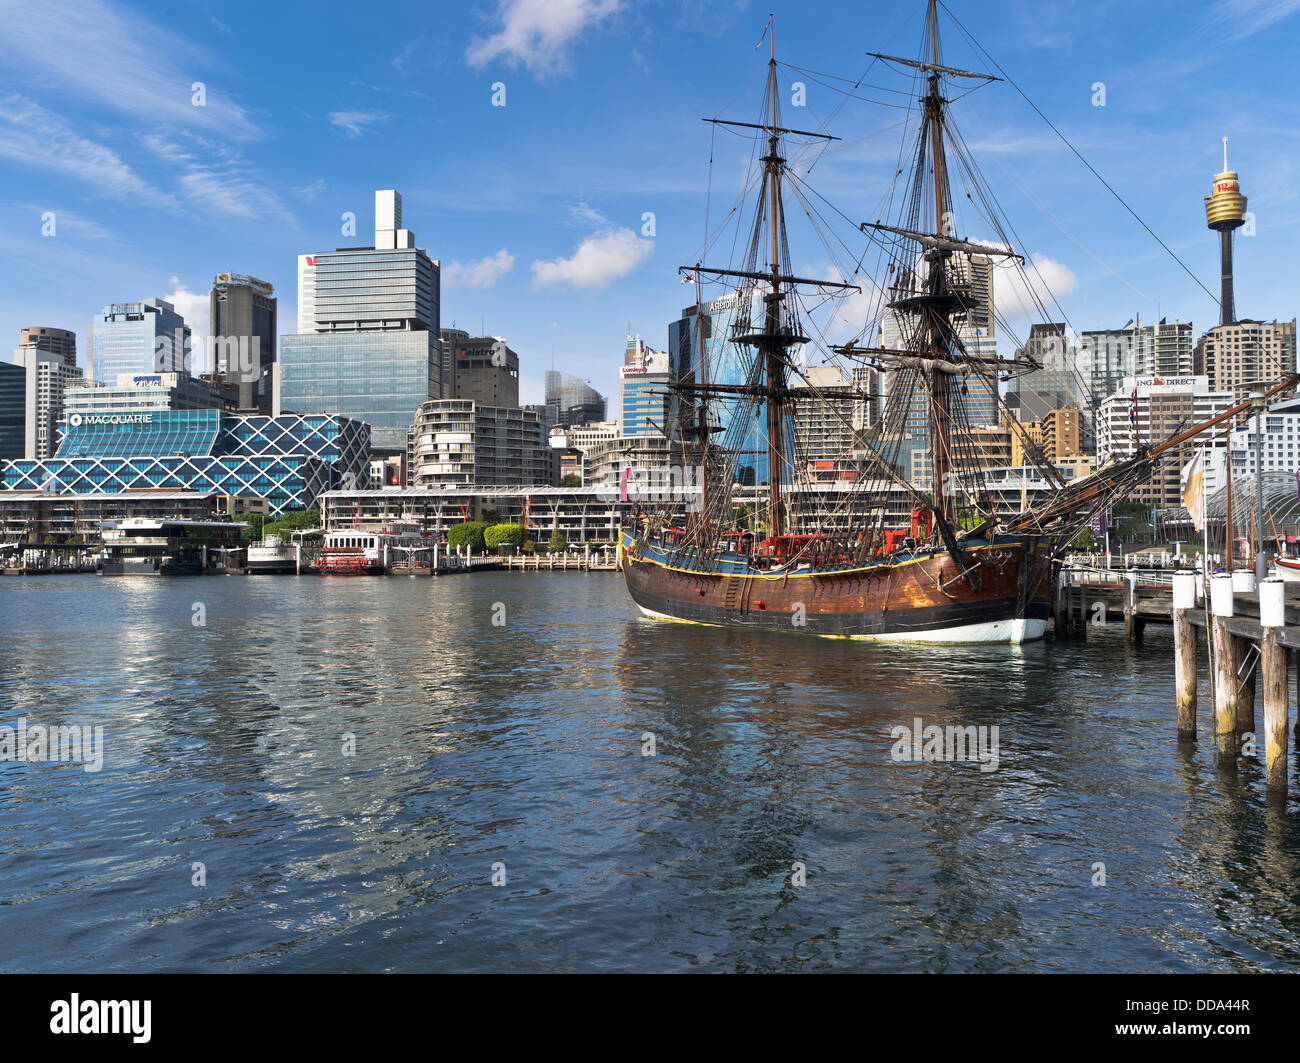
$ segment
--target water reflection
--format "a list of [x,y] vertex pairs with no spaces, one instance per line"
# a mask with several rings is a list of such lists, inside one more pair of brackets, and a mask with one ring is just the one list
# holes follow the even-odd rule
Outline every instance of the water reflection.
[[[1134,648],[1115,629],[1092,633],[1088,644],[950,648],[886,646],[643,621],[609,574],[545,573],[406,580],[293,578],[146,580],[57,577],[7,581],[0,625],[0,720],[104,723],[108,762],[98,777],[68,765],[4,764],[0,801],[0,927],[14,946],[0,968],[335,969],[1112,970],[1291,969],[1300,961],[1300,805],[1266,802],[1258,765],[1245,764],[1235,779],[1216,770],[1204,685],[1200,743],[1174,741],[1171,645],[1158,628]],[[895,763],[891,728],[923,725],[999,728],[997,771],[971,763]],[[205,605],[206,626],[191,624],[195,600]],[[196,862],[205,865],[207,886],[192,886]]]

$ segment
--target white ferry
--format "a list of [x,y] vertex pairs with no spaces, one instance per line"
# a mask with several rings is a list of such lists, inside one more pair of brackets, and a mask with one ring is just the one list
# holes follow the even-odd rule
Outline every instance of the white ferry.
[[285,542],[280,536],[272,534],[267,536],[261,543],[248,546],[245,567],[248,574],[290,574],[297,571],[298,557],[297,544]]
[[420,551],[432,550],[432,537],[413,531],[366,531],[351,529],[334,531],[326,534],[317,564],[317,571],[322,575],[363,575],[382,574],[394,563],[407,561],[413,555],[418,557]]
[[247,526],[233,522],[172,519],[129,518],[122,520],[100,522],[103,547],[100,557],[100,572],[106,576],[135,575],[177,575],[200,574],[206,569],[225,567],[227,559],[242,552],[242,536]]

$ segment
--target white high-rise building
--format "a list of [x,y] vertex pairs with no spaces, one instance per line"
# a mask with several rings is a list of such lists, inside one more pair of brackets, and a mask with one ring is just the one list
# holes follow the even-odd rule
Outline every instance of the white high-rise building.
[[[1222,413],[1234,403],[1231,392],[1211,391],[1208,376],[1194,375],[1181,377],[1150,376],[1125,378],[1117,390],[1101,404],[1098,422],[1098,468],[1111,459],[1121,460],[1133,455],[1139,445],[1149,446],[1163,442],[1195,423]],[[1134,500],[1165,508],[1181,507],[1181,471],[1197,449],[1207,450],[1211,471],[1221,467],[1221,460],[1212,453],[1224,447],[1223,436],[1223,432],[1207,434],[1174,449],[1146,482],[1137,487]],[[1215,488],[1207,475],[1207,491]]]
[[298,334],[314,333],[318,331],[315,323],[316,295],[315,281],[316,255],[298,254],[297,293],[297,330]]

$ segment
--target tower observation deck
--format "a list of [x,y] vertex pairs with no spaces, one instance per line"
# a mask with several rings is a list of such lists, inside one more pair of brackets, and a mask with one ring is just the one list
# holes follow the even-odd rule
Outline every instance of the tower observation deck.
[[1207,226],[1220,234],[1221,268],[1221,324],[1229,324],[1235,320],[1233,275],[1232,232],[1245,223],[1247,200],[1241,193],[1237,173],[1229,169],[1227,157],[1227,138],[1223,137],[1224,163],[1222,172],[1215,175],[1213,193],[1204,198]]

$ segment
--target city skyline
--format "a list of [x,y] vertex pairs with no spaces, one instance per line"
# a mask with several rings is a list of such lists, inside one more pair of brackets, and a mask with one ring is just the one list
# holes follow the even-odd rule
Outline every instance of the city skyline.
[[[0,58],[2,238],[11,260],[25,262],[0,299],[0,331],[41,324],[79,333],[106,303],[157,297],[175,304],[203,352],[211,276],[230,268],[270,280],[280,301],[281,335],[298,319],[294,281],[298,254],[365,243],[374,188],[402,188],[408,223],[443,270],[443,326],[505,336],[520,355],[520,402],[541,402],[544,372],[553,365],[615,395],[626,326],[659,348],[690,297],[674,274],[700,247],[711,175],[715,220],[734,197],[749,141],[718,139],[711,173],[709,115],[746,119],[752,100],[734,90],[763,72],[754,47],[770,5],[631,5],[610,0],[545,5],[523,0],[431,15],[427,8],[395,3],[386,19],[342,11],[318,23],[300,3],[271,10],[240,4],[178,12],[101,0],[76,0],[47,12],[0,4],[9,52]],[[1116,328],[1135,315],[1193,321],[1198,336],[1217,321],[1216,291],[1218,254],[1201,212],[1226,136],[1257,226],[1237,239],[1237,304],[1241,317],[1290,319],[1295,313],[1285,254],[1300,222],[1287,148],[1296,137],[1283,108],[1263,91],[1297,33],[1296,4],[1226,0],[1190,17],[1176,5],[1034,5],[1012,2],[953,10],[980,40],[998,41],[992,56],[1197,276],[1189,278],[1005,83],[972,96],[966,136],[1020,230],[1022,248],[1038,265],[1075,329]],[[846,31],[829,40],[791,5],[775,5],[782,89],[802,78],[814,128],[842,103],[825,76],[860,76],[867,52],[909,37],[911,6],[887,3],[870,25],[848,5],[821,5]],[[847,211],[871,217],[896,154],[889,108],[852,100],[828,127],[845,141],[818,161],[820,185]],[[952,56],[974,63],[957,34],[948,34]],[[344,211],[354,214],[357,237],[344,235]]]

